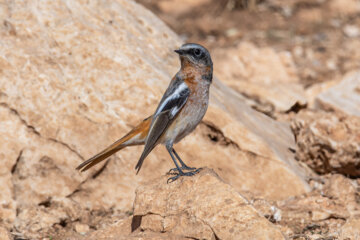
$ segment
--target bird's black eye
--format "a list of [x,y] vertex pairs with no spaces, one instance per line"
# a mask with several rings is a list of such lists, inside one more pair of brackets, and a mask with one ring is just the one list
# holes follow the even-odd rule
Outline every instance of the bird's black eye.
[[194,53],[197,57],[201,55],[201,50],[199,49],[194,49]]

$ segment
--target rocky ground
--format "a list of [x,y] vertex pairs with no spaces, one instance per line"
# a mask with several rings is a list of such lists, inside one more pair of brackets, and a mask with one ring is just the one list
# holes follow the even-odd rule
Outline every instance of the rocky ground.
[[[259,1],[213,0],[121,1],[60,1],[28,2],[7,1],[0,3],[0,155],[3,164],[0,173],[0,239],[320,239],[360,239],[360,53],[360,3],[356,0],[296,0],[288,1],[266,0]],[[173,51],[185,41],[199,42],[208,47],[213,57],[216,77],[211,90],[211,104],[204,119],[195,132],[175,147],[189,165],[204,168],[199,174],[166,185],[166,171],[173,166],[165,149],[159,146],[148,157],[141,172],[136,176],[134,167],[143,148],[137,147],[124,149],[102,165],[82,174],[75,170],[76,166],[120,137],[153,111],[169,81],[179,67],[179,61]]]

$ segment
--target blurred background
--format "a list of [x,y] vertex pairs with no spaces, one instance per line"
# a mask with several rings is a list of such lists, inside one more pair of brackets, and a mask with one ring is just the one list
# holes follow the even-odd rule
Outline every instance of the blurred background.
[[300,82],[306,89],[317,83],[333,80],[351,70],[358,68],[360,64],[360,54],[358,50],[360,46],[360,20],[359,1],[355,0],[197,0],[137,0],[159,17],[187,42],[199,42],[207,46],[212,50],[219,49],[227,49],[236,46],[243,41],[247,41],[259,47],[271,47],[278,51],[286,51],[293,56]]

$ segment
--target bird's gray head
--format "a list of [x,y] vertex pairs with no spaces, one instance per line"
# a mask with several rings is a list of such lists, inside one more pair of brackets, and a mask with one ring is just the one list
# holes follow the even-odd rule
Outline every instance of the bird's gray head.
[[212,60],[210,54],[206,48],[198,44],[192,43],[188,43],[183,45],[177,50],[174,51],[180,55],[180,58],[183,62],[182,58],[187,59],[192,63],[198,66],[203,67],[211,67],[211,72],[212,70],[212,64],[213,66]]

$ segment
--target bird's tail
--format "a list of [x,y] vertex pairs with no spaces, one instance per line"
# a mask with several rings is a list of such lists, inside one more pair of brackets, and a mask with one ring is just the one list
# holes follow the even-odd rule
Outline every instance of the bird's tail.
[[118,151],[128,146],[138,145],[142,145],[145,143],[146,137],[148,133],[152,117],[148,117],[141,123],[133,129],[127,134],[122,138],[118,140],[102,151],[91,158],[85,161],[79,165],[76,169],[82,172],[87,170],[93,166],[99,163]]

